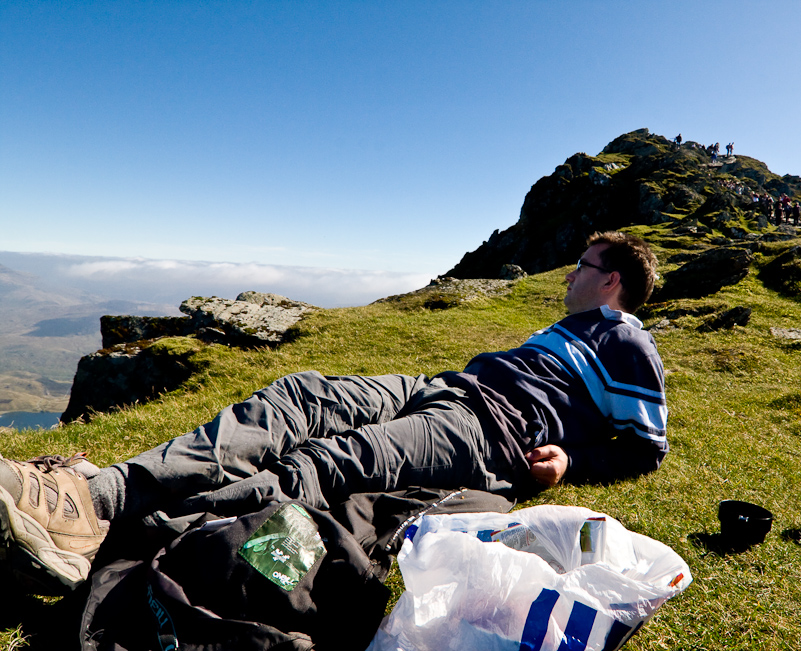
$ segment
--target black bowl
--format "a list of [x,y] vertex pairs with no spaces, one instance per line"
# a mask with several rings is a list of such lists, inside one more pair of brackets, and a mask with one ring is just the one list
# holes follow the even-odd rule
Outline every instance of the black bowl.
[[718,515],[721,525],[721,535],[726,541],[734,546],[748,546],[763,542],[772,525],[773,516],[771,512],[757,505],[743,501],[731,500],[724,500],[719,503]]

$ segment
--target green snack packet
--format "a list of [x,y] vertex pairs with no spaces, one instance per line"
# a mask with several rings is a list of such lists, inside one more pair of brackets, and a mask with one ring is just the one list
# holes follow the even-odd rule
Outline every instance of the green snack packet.
[[238,551],[239,555],[252,565],[255,569],[271,581],[286,591],[291,592],[297,584],[319,560],[325,556],[326,550],[316,525],[309,514],[302,506],[294,504],[285,504],[272,514]]

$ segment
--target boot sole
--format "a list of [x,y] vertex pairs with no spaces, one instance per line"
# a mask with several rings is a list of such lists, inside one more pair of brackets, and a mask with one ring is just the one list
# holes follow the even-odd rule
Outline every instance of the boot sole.
[[32,518],[16,507],[15,501],[9,492],[0,485],[0,535],[6,547],[6,561],[12,575],[16,577],[22,585],[39,594],[67,594],[85,581],[88,576],[91,565],[90,561],[82,555],[60,549],[55,543],[45,528]]

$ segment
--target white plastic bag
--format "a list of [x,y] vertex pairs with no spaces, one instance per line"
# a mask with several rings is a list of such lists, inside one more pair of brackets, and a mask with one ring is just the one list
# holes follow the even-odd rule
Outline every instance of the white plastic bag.
[[619,648],[648,620],[663,602],[684,590],[692,580],[688,566],[672,549],[657,541],[629,531],[613,518],[584,508],[542,505],[505,514],[485,513],[422,516],[417,527],[411,526],[397,558],[406,589],[390,615],[385,618],[368,651],[612,651]]

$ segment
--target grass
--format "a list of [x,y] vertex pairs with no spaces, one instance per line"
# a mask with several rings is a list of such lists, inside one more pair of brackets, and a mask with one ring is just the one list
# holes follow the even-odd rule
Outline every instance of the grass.
[[[688,562],[695,580],[684,594],[668,602],[625,648],[635,650],[775,650],[796,648],[801,635],[801,588],[799,584],[801,511],[801,343],[772,337],[770,326],[801,327],[801,303],[765,288],[752,273],[746,280],[707,299],[674,302],[666,308],[686,307],[687,315],[674,318],[676,328],[655,334],[667,371],[670,454],[658,473],[608,486],[561,486],[545,492],[533,502],[584,506],[610,514],[629,528],[668,544]],[[0,454],[22,459],[44,452],[68,454],[85,449],[99,465],[122,460],[211,419],[218,410],[287,373],[313,368],[327,374],[433,373],[462,367],[476,353],[513,347],[533,331],[564,316],[562,304],[564,268],[523,279],[509,296],[478,300],[446,309],[433,310],[400,302],[324,311],[309,316],[296,330],[292,341],[274,350],[241,351],[220,346],[190,348],[198,371],[179,389],[152,402],[94,418],[90,423],[48,431],[11,432],[0,439]],[[757,502],[774,512],[773,529],[764,543],[741,553],[726,553],[718,543],[717,503],[724,498]],[[1,616],[0,650],[21,648],[23,636],[29,636],[32,650],[38,647],[35,632],[56,605],[52,599],[26,598]],[[701,335],[696,329],[705,305],[749,306],[753,312],[748,326]],[[664,318],[655,309],[642,312],[647,326]],[[656,247],[662,259],[683,249]],[[396,591],[403,589],[397,573],[389,581]]]

